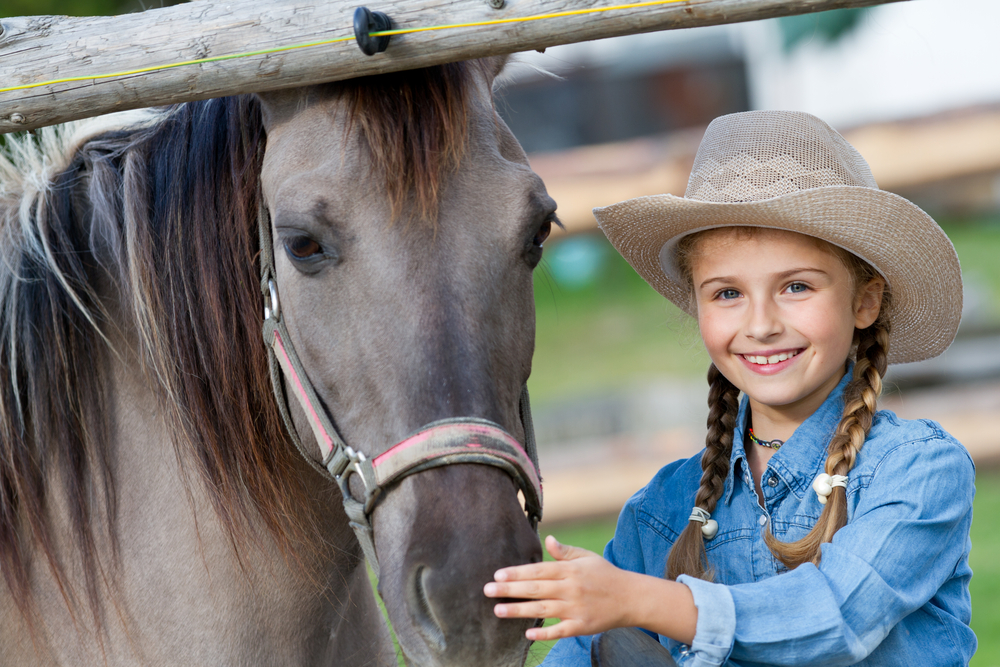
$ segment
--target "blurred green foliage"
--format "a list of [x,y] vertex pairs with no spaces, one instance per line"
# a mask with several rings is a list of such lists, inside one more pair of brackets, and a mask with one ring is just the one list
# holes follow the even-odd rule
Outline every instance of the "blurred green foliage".
[[[599,231],[593,235],[607,250],[599,275],[590,284],[576,288],[560,284],[545,258],[535,274],[536,346],[529,386],[533,400],[540,406],[554,399],[608,391],[627,386],[635,382],[665,376],[700,376],[707,370],[709,361],[692,320],[655,291],[613,249]],[[553,256],[558,250],[558,241],[546,245],[545,253]]]
[[834,42],[847,34],[857,27],[870,8],[857,8],[853,9],[843,9],[784,17],[778,19],[785,51],[792,51],[798,44],[815,38],[827,42]]
[[39,15],[60,15],[81,16],[114,15],[176,4],[187,0],[4,0],[0,5],[0,17]]

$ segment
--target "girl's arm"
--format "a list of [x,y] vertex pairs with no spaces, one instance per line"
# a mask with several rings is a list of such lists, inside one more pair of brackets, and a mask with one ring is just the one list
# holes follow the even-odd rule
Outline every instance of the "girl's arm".
[[522,598],[530,601],[496,604],[495,613],[502,618],[560,618],[560,622],[550,627],[529,629],[526,634],[530,640],[550,640],[573,636],[595,634],[616,627],[641,627],[687,644],[693,642],[697,620],[697,612],[690,589],[681,583],[619,569],[598,555],[580,548],[561,544],[551,535],[546,538],[546,548],[556,561],[506,568],[495,573],[495,581],[487,584],[483,592],[490,598]]

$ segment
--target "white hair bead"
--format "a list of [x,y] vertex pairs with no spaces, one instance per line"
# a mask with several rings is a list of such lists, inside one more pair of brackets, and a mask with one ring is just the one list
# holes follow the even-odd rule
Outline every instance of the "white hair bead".
[[701,528],[703,536],[707,539],[711,539],[715,537],[718,532],[718,523],[713,519],[708,511],[700,507],[695,506],[692,511],[688,521],[697,521],[703,524]]
[[840,475],[830,475],[824,472],[818,475],[811,486],[816,493],[820,504],[826,504],[827,498],[831,495],[833,488],[838,487],[846,488],[848,477]]

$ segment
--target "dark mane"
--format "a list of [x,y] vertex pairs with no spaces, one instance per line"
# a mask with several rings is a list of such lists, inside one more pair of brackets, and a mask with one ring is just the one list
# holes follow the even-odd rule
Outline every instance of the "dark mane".
[[[171,423],[178,454],[203,481],[217,513],[238,548],[253,537],[249,522],[261,522],[288,554],[293,546],[318,544],[311,517],[301,516],[310,505],[296,462],[271,393],[266,354],[262,342],[256,219],[265,139],[258,100],[250,95],[187,104],[148,115],[139,125],[122,126],[74,143],[69,127],[11,141],[0,158],[0,450],[0,569],[16,604],[30,620],[32,611],[29,571],[32,552],[43,553],[72,613],[86,603],[100,626],[99,594],[109,563],[99,562],[96,533],[104,527],[113,536],[115,493],[109,465],[108,379],[98,373],[117,352],[107,345],[124,331],[139,344],[135,356],[160,394]],[[445,172],[459,163],[465,144],[471,66],[456,64],[339,84],[351,117],[361,130],[398,214],[409,198],[421,216],[433,216]],[[71,508],[67,523],[86,577],[82,590],[67,578],[68,564],[57,552],[50,512],[62,505]]]

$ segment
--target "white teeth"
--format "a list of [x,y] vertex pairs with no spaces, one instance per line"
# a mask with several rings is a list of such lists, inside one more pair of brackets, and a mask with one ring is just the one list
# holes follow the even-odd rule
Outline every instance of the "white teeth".
[[798,351],[775,354],[767,357],[752,355],[743,355],[745,359],[751,363],[759,365],[764,365],[775,364],[793,357],[797,355]]

